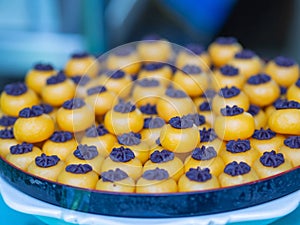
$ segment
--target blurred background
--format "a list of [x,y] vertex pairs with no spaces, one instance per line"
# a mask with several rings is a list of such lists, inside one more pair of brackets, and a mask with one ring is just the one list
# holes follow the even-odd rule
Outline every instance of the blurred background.
[[124,43],[140,40],[144,36],[150,33],[156,33],[169,40],[178,44],[184,44],[194,42],[206,45],[211,42],[218,36],[235,36],[245,46],[255,51],[260,55],[269,58],[280,54],[295,58],[298,62],[300,58],[300,45],[298,41],[300,37],[300,17],[299,13],[300,7],[300,1],[292,0],[285,1],[279,0],[187,0],[183,1],[179,0],[92,0],[86,1],[80,0],[0,0],[0,76],[12,79],[22,78],[29,69],[37,62],[49,62],[61,69],[72,52],[86,50],[96,55]]

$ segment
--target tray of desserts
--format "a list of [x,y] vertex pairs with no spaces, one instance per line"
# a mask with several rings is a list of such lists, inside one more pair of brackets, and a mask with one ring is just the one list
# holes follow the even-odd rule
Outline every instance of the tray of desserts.
[[62,70],[58,71],[51,64],[39,63],[26,73],[25,81],[6,85],[0,97],[1,110],[0,127],[0,176],[13,187],[33,197],[56,206],[81,212],[108,216],[154,218],[198,216],[227,212],[257,205],[280,198],[299,190],[300,140],[300,93],[299,66],[292,58],[279,56],[267,62],[252,51],[244,49],[235,38],[227,37],[217,38],[206,50],[197,44],[189,45],[183,48],[153,36],[143,41],[119,47],[97,59],[86,53],[74,53]]

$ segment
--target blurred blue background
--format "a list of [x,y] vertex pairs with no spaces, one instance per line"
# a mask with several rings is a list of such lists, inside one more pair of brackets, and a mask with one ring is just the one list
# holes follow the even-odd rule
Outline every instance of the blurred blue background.
[[263,56],[272,57],[281,54],[300,59],[300,54],[298,40],[300,38],[299,19],[300,2],[295,0],[284,1],[278,0],[254,0],[250,1],[232,0],[148,0],[139,1],[135,0],[86,0],[0,0],[0,76],[4,79],[22,78],[35,62],[42,61],[53,63],[58,69],[62,67],[72,52],[86,50],[97,55],[120,44],[139,40],[145,35],[151,33],[157,33],[173,42],[180,44],[191,42],[197,42],[206,45],[212,41],[216,36],[223,35],[236,36],[243,45],[256,51]]

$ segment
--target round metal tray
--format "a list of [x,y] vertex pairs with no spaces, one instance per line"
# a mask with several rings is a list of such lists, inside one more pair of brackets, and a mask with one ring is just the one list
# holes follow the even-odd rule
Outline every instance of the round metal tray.
[[20,170],[0,157],[0,173],[3,179],[19,190],[35,198],[54,205],[68,209],[89,213],[112,216],[143,218],[163,218],[195,216],[206,215],[230,211],[257,205],[282,197],[300,189],[300,166],[291,170],[269,178],[237,186],[216,189],[208,191],[191,192],[187,193],[161,194],[135,194],[104,192],[73,187],[42,179]]

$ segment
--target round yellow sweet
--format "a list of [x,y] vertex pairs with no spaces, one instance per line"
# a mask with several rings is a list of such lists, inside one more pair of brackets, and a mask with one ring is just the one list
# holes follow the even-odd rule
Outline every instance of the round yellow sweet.
[[219,138],[220,138],[226,141],[233,140],[242,139],[246,139],[252,136],[253,132],[254,132],[255,128],[254,118],[249,113],[245,112],[242,112],[244,113],[238,115],[232,116],[217,116],[215,122],[214,127],[215,131]]
[[138,82],[134,85],[132,93],[132,98],[136,105],[140,107],[140,106],[148,104],[155,105],[161,96],[163,96],[163,95],[165,91],[165,87],[163,87],[160,83],[158,86],[150,87],[144,87],[138,84]]
[[287,90],[286,97],[288,101],[293,101],[291,100],[295,101],[300,102],[300,89],[296,84],[292,84]]
[[117,100],[117,96],[114,92],[106,91],[99,94],[95,94],[87,96],[85,99],[86,103],[89,104],[94,111],[96,116],[104,115],[108,111],[115,105]]
[[42,89],[46,84],[47,79],[57,73],[57,71],[53,70],[41,70],[33,69],[27,72],[25,79],[25,82],[27,86],[38,94],[41,94],[42,90]]
[[270,75],[275,82],[284,87],[288,87],[290,86],[298,80],[299,76],[299,65],[295,63],[294,65],[286,67],[287,66],[281,66],[276,63],[275,59],[268,62],[265,67],[265,73],[270,74]]
[[113,192],[132,193],[136,192],[135,191],[135,184],[134,180],[130,177],[128,177],[124,179],[123,180],[111,182],[109,181],[103,181],[102,177],[97,183],[95,188],[96,190]]
[[100,174],[101,170],[101,167],[104,160],[104,157],[102,155],[98,154],[95,158],[91,159],[81,159],[77,158],[74,154],[69,154],[65,160],[66,165],[75,164],[86,164],[90,165],[97,174]]
[[279,87],[273,79],[268,82],[257,85],[253,85],[248,83],[245,83],[243,90],[249,98],[251,104],[253,104],[262,107],[269,105],[275,101],[280,95],[280,89]]
[[[134,49],[131,49],[134,51],[130,52],[127,52],[129,53],[125,55],[121,55],[115,54],[114,50],[111,54],[109,54],[107,58],[106,65],[109,70],[117,70],[121,69],[127,73],[131,75],[133,75],[137,73],[140,69],[141,65],[141,62],[137,53]],[[121,49],[120,49],[121,51],[123,50]],[[124,47],[119,47],[122,48]]]
[[260,156],[260,152],[253,148],[251,148],[251,149],[244,152],[234,153],[230,152],[225,149],[223,149],[221,150],[219,155],[221,156],[225,164],[226,165],[231,162],[233,161],[240,162],[245,162],[249,165],[252,166],[253,162]]
[[141,161],[137,158],[131,159],[130,161],[126,162],[117,162],[113,161],[110,157],[107,157],[103,162],[101,169],[101,173],[106,171],[113,170],[117,169],[118,168],[122,170],[128,174],[128,176],[135,180],[137,180],[142,174],[142,165]]
[[106,134],[101,136],[95,137],[91,137],[83,136],[83,138],[81,140],[81,144],[92,145],[96,146],[99,153],[101,155],[104,157],[107,157],[110,153],[113,147],[117,141],[117,138],[112,134],[108,133]]
[[109,110],[106,114],[104,120],[104,124],[108,131],[113,134],[118,135],[125,133],[133,132],[137,133],[138,132],[143,128],[144,120],[143,114],[141,113],[139,109],[136,108],[134,111],[127,113],[122,113],[114,111],[114,109]]
[[175,156],[173,160],[165,162],[155,163],[154,163],[150,160],[147,161],[144,165],[143,169],[143,173],[148,170],[153,170],[157,168],[166,170],[171,178],[175,180],[177,182],[184,172],[184,166],[183,162],[179,158]]
[[164,148],[177,153],[185,153],[190,152],[199,144],[200,140],[200,136],[198,128],[194,125],[190,128],[182,129],[178,129],[171,126],[170,124],[166,124],[162,129],[160,136],[160,142],[161,144]]
[[177,183],[171,178],[164,180],[148,180],[142,177],[137,181],[136,186],[136,192],[139,193],[173,193],[178,191]]
[[35,161],[31,162],[27,169],[28,172],[34,175],[54,182],[56,181],[59,174],[65,167],[66,166],[64,162],[63,161],[59,161],[55,166],[47,167],[40,167],[36,165]]
[[225,187],[237,185],[244,184],[246,183],[255,181],[259,179],[259,177],[255,170],[253,169],[251,169],[249,173],[241,175],[233,176],[227,174],[223,172],[223,174],[222,172],[218,178],[221,186],[221,187]]
[[185,175],[187,174],[183,174],[180,178],[178,182],[178,191],[181,192],[200,191],[214,189],[221,187],[216,176],[212,174],[212,178],[204,182],[199,182],[191,180]]
[[70,110],[62,107],[58,109],[56,117],[57,123],[61,130],[72,132],[84,131],[86,129],[92,126],[95,121],[95,116],[92,109],[91,109],[89,105],[85,105],[80,108]]
[[184,164],[184,168],[185,172],[189,171],[192,168],[198,168],[196,167],[204,168],[208,168],[210,169],[210,173],[217,177],[223,170],[225,165],[224,162],[221,157],[217,156],[211,159],[207,160],[197,160],[193,158],[190,156],[188,156],[185,160]]
[[57,182],[63,184],[77,187],[89,189],[94,189],[98,180],[99,175],[95,172],[93,170],[88,172],[84,174],[77,174],[69,172],[65,171],[67,170],[62,170],[60,174],[58,175]]
[[133,151],[136,158],[140,160],[143,165],[149,158],[150,150],[150,148],[146,142],[142,141],[139,144],[135,145],[130,145],[130,146],[117,143],[112,147],[114,148],[118,148],[122,146],[125,148],[129,148]]
[[139,56],[142,61],[147,61],[162,62],[166,62],[170,59],[172,52],[171,46],[170,43],[163,39],[159,40],[148,40],[140,41],[137,46],[137,51]]
[[205,71],[209,71],[210,65],[211,67],[211,62],[210,57],[207,52],[203,52],[199,55],[189,51],[190,50],[183,50],[178,53],[176,60],[176,67],[178,68],[182,68],[187,64],[193,64],[198,65],[201,69]]
[[32,149],[32,151],[22,154],[14,154],[10,153],[6,155],[6,160],[11,163],[18,168],[22,170],[26,170],[30,163],[34,161],[36,157],[41,155],[42,153],[42,152],[39,148],[34,146]]
[[25,108],[28,107],[39,104],[39,99],[37,95],[33,90],[29,89],[23,94],[18,96],[8,95],[4,90],[2,93],[0,98],[1,110],[2,110],[4,114],[11,116],[17,117],[18,116],[20,111]]
[[250,103],[248,96],[242,91],[239,94],[230,98],[225,98],[219,95],[219,94],[214,97],[211,104],[213,112],[217,115],[221,115],[221,109],[226,107],[226,105],[230,106],[231,107],[235,105],[236,105],[239,107],[244,109],[244,111],[247,111],[249,109]]
[[255,139],[253,137],[250,139],[251,145],[251,146],[262,154],[266,151],[269,151],[274,150],[277,152],[283,145],[284,139],[286,138],[282,135],[278,134],[276,134],[276,136],[272,138],[267,140],[263,140]]
[[54,131],[55,127],[53,119],[48,115],[46,114],[42,114],[42,115],[35,117],[25,118],[19,117],[16,121],[14,125],[14,133],[15,137],[18,141],[23,142],[35,143],[40,142],[46,140],[51,136]]
[[233,58],[236,53],[241,51],[242,50],[242,46],[237,42],[229,44],[220,44],[216,41],[212,43],[211,43],[208,48],[208,51],[213,64],[218,67],[220,67],[226,64]]
[[77,142],[74,138],[65,142],[55,142],[49,139],[44,143],[42,148],[43,152],[47,155],[55,155],[59,157],[60,159],[64,161],[68,156],[69,155],[76,149],[77,145]]
[[14,139],[6,139],[0,138],[0,157],[5,158],[6,156],[6,155],[10,153],[10,147],[21,143],[17,141],[17,140],[13,138]]
[[85,57],[79,57],[77,58],[73,57],[69,59],[65,66],[65,68],[64,70],[67,76],[72,77],[72,76],[85,75],[83,74],[87,75],[91,77],[96,77],[99,71],[100,67],[100,65],[96,58],[90,55],[86,55]]
[[283,163],[277,167],[267,167],[265,166],[261,163],[259,157],[253,164],[253,168],[257,173],[257,174],[259,177],[261,179],[276,175],[289,170],[292,169],[292,165],[290,161],[286,159],[285,159],[284,163]]
[[161,68],[155,69],[156,70],[151,70],[141,69],[141,70],[138,75],[139,79],[143,79],[145,78],[158,80],[162,86],[166,87],[170,83],[172,76],[172,71],[169,65],[165,64],[167,65],[162,65]]
[[[204,91],[208,88],[208,84],[209,80],[207,74],[203,72],[200,71],[200,73],[194,74],[188,74],[181,70],[177,70],[174,75],[172,81],[176,84],[181,88],[191,97],[195,97],[200,95],[204,93]],[[194,66],[196,65],[188,64],[190,66]]]
[[157,105],[157,110],[159,117],[163,118],[165,121],[169,121],[172,117],[178,116],[182,117],[181,116],[196,112],[196,108],[191,98],[187,97],[179,98],[173,98],[166,95],[164,95],[158,100]]
[[70,99],[74,97],[75,95],[76,87],[74,83],[71,80],[67,79],[64,82],[55,84],[49,85],[44,86],[41,93],[42,98],[44,102],[56,107],[58,107],[62,105],[65,101]]
[[277,133],[284,134],[289,134],[300,135],[300,110],[298,109],[281,109],[273,112],[270,116],[268,120],[268,125],[270,129]]

